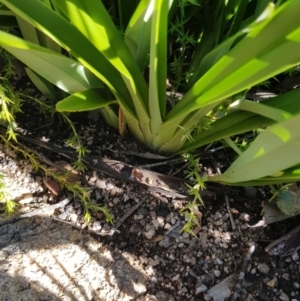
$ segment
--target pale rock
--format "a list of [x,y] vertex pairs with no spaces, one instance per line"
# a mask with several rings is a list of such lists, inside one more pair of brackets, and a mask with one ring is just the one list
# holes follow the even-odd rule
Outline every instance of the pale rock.
[[206,285],[200,283],[200,284],[198,287],[196,283],[195,294],[195,295],[199,295],[198,294],[206,292],[208,288],[207,287]]
[[277,282],[277,278],[275,276],[273,279],[269,280],[266,284],[270,287],[274,288]]
[[264,274],[268,274],[268,273],[270,269],[265,263],[259,263],[257,267],[258,271]]
[[289,301],[289,297],[287,296],[288,295],[283,292],[282,291],[279,297],[280,300],[285,301]]
[[143,231],[143,235],[148,239],[152,239],[155,236],[155,232],[156,230],[154,226],[152,225],[147,225],[144,232]]

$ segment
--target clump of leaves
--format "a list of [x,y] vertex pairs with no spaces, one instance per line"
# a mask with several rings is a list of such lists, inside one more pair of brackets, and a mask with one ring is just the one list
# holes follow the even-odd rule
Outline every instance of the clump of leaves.
[[9,214],[13,213],[15,208],[18,204],[10,199],[10,196],[5,187],[4,176],[5,175],[0,174],[0,203],[4,203],[5,205],[5,210],[7,214]]
[[2,48],[0,51],[0,57],[4,58],[5,64],[0,77],[0,123],[7,127],[7,132],[8,138],[16,141],[16,134],[14,130],[16,126],[15,118],[15,114],[21,111],[21,100],[18,94],[15,90],[10,83],[10,78],[15,75],[15,70],[12,64],[11,60],[11,56],[5,51]]
[[64,187],[69,191],[73,193],[74,199],[78,199],[82,202],[83,206],[83,211],[84,211],[83,215],[84,219],[87,223],[90,223],[92,218],[92,213],[98,214],[100,211],[104,214],[106,222],[113,223],[113,216],[110,212],[108,208],[105,206],[99,206],[99,204],[95,203],[91,200],[90,194],[90,190],[88,188],[84,187],[77,182],[74,183],[67,181],[68,177],[68,173],[52,173],[51,176],[56,180]]
[[205,189],[205,184],[206,176],[201,176],[199,172],[200,168],[199,162],[200,158],[195,158],[192,154],[188,153],[188,154],[184,155],[188,162],[188,172],[186,178],[194,183],[192,185],[186,184],[189,188],[189,194],[194,197],[194,200],[186,205],[180,212],[184,214],[186,221],[185,225],[183,226],[182,231],[195,236],[193,229],[197,226],[201,227],[199,223],[199,217],[195,214],[195,210],[199,210],[196,208],[200,205],[201,206],[205,206],[201,197],[201,190]]
[[189,188],[189,191],[190,195],[194,196],[194,201],[200,201],[201,205],[204,205],[201,197],[200,192],[201,190],[205,189],[205,182],[206,178],[205,176],[201,176],[199,172],[199,162],[200,158],[195,159],[193,155],[189,153],[185,155],[185,157],[188,161],[188,172],[186,178],[187,178],[193,182],[194,184],[193,186],[186,184]]
[[197,202],[197,200],[193,200],[195,201],[189,203],[180,211],[185,217],[186,222],[184,226],[182,227],[181,231],[192,235],[196,237],[197,237],[193,231],[196,226],[198,226],[200,229],[201,225],[199,223],[199,219],[195,213],[195,211],[198,205],[202,205]]
[[77,161],[73,163],[74,170],[75,169],[80,171],[84,171],[86,168],[82,160],[87,150],[87,149],[83,144],[81,138],[78,133],[76,129],[75,125],[65,113],[61,114],[63,118],[69,125],[73,133],[69,138],[67,141],[67,145],[76,149],[77,157]]

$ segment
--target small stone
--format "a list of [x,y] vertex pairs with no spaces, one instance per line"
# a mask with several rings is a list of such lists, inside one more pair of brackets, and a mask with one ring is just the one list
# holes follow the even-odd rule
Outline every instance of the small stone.
[[264,263],[261,264],[260,262],[257,267],[258,271],[264,274],[267,274],[269,272],[270,268]]
[[250,186],[247,186],[243,187],[247,196],[249,199],[253,199],[256,198],[257,193],[257,189],[254,187]]
[[182,233],[182,237],[186,239],[190,238],[189,237],[189,234],[187,232],[183,232],[185,233]]
[[229,218],[229,214],[227,212],[226,214],[222,216],[223,221],[225,221]]
[[161,225],[161,228],[164,224],[164,218],[162,216],[158,216],[156,219],[159,224],[160,227]]
[[196,283],[195,294],[196,295],[197,295],[201,293],[206,292],[208,288],[203,284],[200,283],[200,284],[198,287]]
[[62,190],[60,184],[55,180],[49,178],[49,179],[44,180],[44,184],[47,188],[48,189],[56,196],[60,195],[62,192]]
[[285,301],[289,301],[289,297],[283,292],[282,291],[279,297],[280,300]]
[[213,237],[218,238],[216,237],[220,237],[220,232],[219,231],[215,231],[214,230]]
[[193,266],[196,265],[196,260],[193,256],[190,260],[190,262]]
[[168,223],[167,222],[164,226],[164,229],[168,230],[171,229],[172,226]]
[[158,265],[160,263],[159,259],[154,259],[153,261],[152,259],[150,263],[149,261],[149,265],[154,266]]
[[295,289],[299,289],[300,288],[300,284],[296,282],[295,283],[294,281],[293,286]]
[[273,279],[269,280],[266,284],[270,287],[274,288],[277,282],[277,278],[275,276]]
[[62,220],[66,220],[68,216],[68,213],[66,212],[61,213],[59,216],[58,214],[58,218]]
[[114,206],[115,205],[119,203],[120,201],[120,199],[118,198],[114,198],[113,201]]
[[209,295],[211,294],[204,294],[204,300],[206,301],[210,301],[214,299]]
[[129,232],[135,234],[139,233],[141,230],[141,226],[138,224],[134,224],[129,228]]
[[222,265],[223,263],[223,261],[218,258],[216,258],[216,261],[218,265]]
[[42,182],[42,178],[40,176],[36,176],[35,180],[37,180],[35,181],[41,183]]
[[[215,301],[224,301],[225,299],[230,297],[231,293],[231,289],[235,286],[236,282],[236,276],[233,274],[232,274],[218,283],[208,290],[208,293],[211,298]],[[208,299],[204,298],[207,300],[210,300]]]
[[171,253],[169,256],[169,259],[174,260],[175,259],[174,254]]
[[220,270],[214,270],[214,273],[216,277],[220,277],[221,273]]
[[102,227],[99,221],[95,221],[93,224],[93,230],[95,231],[99,231],[103,228]]
[[291,257],[293,257],[291,258],[295,261],[298,261],[299,259],[299,257],[298,252],[294,252]]
[[154,211],[149,211],[149,213],[148,213],[151,219],[155,219],[156,217],[156,212]]
[[70,213],[68,217],[69,221],[74,222],[76,222],[78,218],[77,214],[73,213]]
[[143,219],[144,216],[140,214],[136,214],[138,215],[134,215],[133,219],[135,220],[139,220]]
[[172,281],[178,281],[180,279],[180,275],[179,274],[175,275],[172,279]]
[[290,278],[289,279],[289,274],[287,273],[283,273],[282,276],[282,278],[288,281]]
[[168,236],[166,236],[159,242],[159,246],[161,247],[168,248],[171,244],[170,240]]
[[159,224],[157,220],[153,219],[152,222],[152,223],[156,230],[157,229],[159,228]]
[[[106,189],[108,188],[107,184],[105,180],[97,180],[95,184],[97,188],[102,189]],[[98,195],[100,199],[101,195],[98,190],[95,190],[96,197],[99,198],[97,197],[97,193],[98,191]]]
[[106,230],[110,230],[111,227],[110,226],[108,223],[105,223],[103,226],[104,229]]
[[155,236],[155,232],[156,230],[154,226],[152,225],[147,225],[144,232],[143,231],[143,235],[148,239],[152,239]]

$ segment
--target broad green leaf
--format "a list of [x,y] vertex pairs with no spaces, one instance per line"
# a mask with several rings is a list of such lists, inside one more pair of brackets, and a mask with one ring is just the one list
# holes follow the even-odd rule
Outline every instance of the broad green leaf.
[[242,186],[262,186],[279,184],[286,183],[298,182],[300,179],[300,166],[297,166],[290,168],[282,172],[280,176],[274,177],[266,177],[255,179],[250,181],[240,182],[229,183],[221,181],[219,181],[212,176],[213,177],[208,177],[207,181],[217,182],[221,183],[225,185]]
[[87,38],[122,75],[128,79],[134,92],[139,98],[135,105],[136,111],[140,110],[141,105],[145,111],[146,109],[148,98],[147,91],[147,87],[140,70],[129,50],[122,38],[120,33],[112,21],[107,11],[100,0],[90,0],[86,2],[78,0],[71,0],[67,1],[53,0],[56,4],[70,20],[75,27]]
[[300,115],[296,115],[289,120],[273,125],[257,137],[249,148],[240,156],[233,163],[222,175],[216,176],[216,180],[228,183],[235,183],[249,181],[265,177],[279,177],[284,173],[283,171],[300,163],[300,133],[298,129],[300,122]]
[[4,32],[0,31],[0,45],[33,70],[58,87],[70,94],[90,88],[95,87],[100,87],[103,85],[100,80],[96,77],[86,68],[78,62],[47,49],[26,41]]
[[105,89],[101,88],[91,89],[72,94],[68,97],[61,101],[56,104],[56,110],[63,112],[75,112],[86,111],[104,107],[117,102],[114,100],[108,100],[103,97],[103,91],[105,94]]
[[73,25],[67,20],[41,2],[36,0],[29,0],[25,1],[21,0],[1,0],[7,7],[48,35],[61,46],[66,49],[84,65],[104,82],[105,82],[112,92],[114,93],[118,100],[123,101],[123,105],[127,113],[132,115],[134,118],[134,109],[129,92],[121,77],[120,73],[112,66],[98,49]]

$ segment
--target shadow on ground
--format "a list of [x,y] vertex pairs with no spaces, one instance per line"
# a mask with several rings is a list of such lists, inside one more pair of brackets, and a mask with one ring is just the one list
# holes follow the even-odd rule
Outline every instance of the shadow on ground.
[[125,252],[121,253],[118,249],[110,249],[103,243],[96,240],[91,236],[69,226],[45,217],[34,217],[25,219],[0,227],[0,281],[1,301],[8,300],[87,300],[135,300],[146,293],[146,287],[147,277],[139,260],[133,255]]

